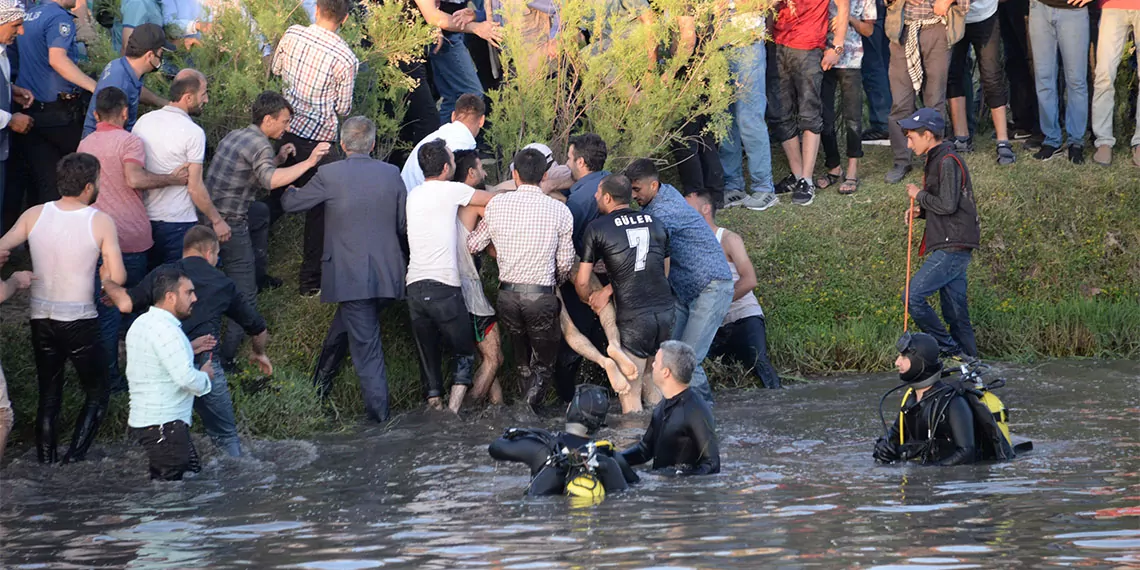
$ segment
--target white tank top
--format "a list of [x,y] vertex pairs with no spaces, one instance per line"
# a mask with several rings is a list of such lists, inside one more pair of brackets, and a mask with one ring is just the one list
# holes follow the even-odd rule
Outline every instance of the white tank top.
[[97,210],[89,206],[78,210],[66,211],[58,209],[53,201],[44,204],[40,215],[28,237],[35,279],[31,286],[30,318],[68,322],[98,317],[94,303],[96,268],[100,253],[93,232],[93,219]]
[[[739,320],[747,317],[756,316],[764,317],[762,309],[754,293],[750,293],[732,302],[724,320],[722,326]],[[735,264],[731,260],[728,264],[731,272],[734,284],[741,279]],[[716,236],[718,243],[721,243],[725,229],[722,227],[717,229]]]

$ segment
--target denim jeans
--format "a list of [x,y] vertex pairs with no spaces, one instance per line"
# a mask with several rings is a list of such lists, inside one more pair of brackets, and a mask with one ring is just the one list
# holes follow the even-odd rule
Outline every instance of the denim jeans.
[[782,143],[797,137],[803,132],[821,133],[823,126],[821,92],[823,73],[821,66],[823,49],[801,50],[777,44],[776,50],[778,73],[777,97],[770,102],[775,120],[772,126],[774,140]]
[[465,42],[465,34],[456,32],[444,32],[442,45],[438,51],[430,50],[428,56],[431,66],[433,80],[442,100],[439,113],[441,125],[451,122],[451,115],[459,96],[470,93],[482,96],[483,92],[475,66]]
[[[241,456],[240,439],[237,432],[236,421],[232,401],[224,371],[220,365],[219,355],[215,349],[212,366],[214,374],[211,380],[211,392],[195,398],[194,407],[201,419],[206,433],[222,451],[233,457]],[[198,367],[205,362],[207,355],[198,355],[195,361]]]
[[701,364],[707,355],[717,332],[731,304],[734,290],[732,280],[714,280],[709,283],[695,300],[687,305],[681,304],[678,300],[675,304],[675,319],[672,337],[689,345],[695,352],[697,363],[689,387],[711,405],[713,401],[712,391],[706,374]]
[[[1107,8],[1101,11],[1099,34],[1096,49],[1096,64],[1092,106],[1092,129],[1094,133],[1096,146],[1114,146],[1116,141],[1113,132],[1115,82],[1126,42],[1132,33],[1140,39],[1140,10],[1130,9]],[[1140,145],[1140,112],[1138,112],[1130,146]]]
[[[263,202],[252,202],[247,219],[239,221],[229,221],[231,228],[231,238],[222,244],[220,251],[221,269],[236,285],[238,294],[251,306],[256,307],[257,285],[260,278],[264,277],[268,244],[268,228],[269,208]],[[226,332],[219,351],[222,358],[221,362],[229,362],[235,358],[246,335],[237,322],[227,319]]]
[[[969,317],[967,295],[967,270],[973,254],[969,251],[953,251],[937,250],[928,255],[924,263],[910,281],[910,315],[921,330],[936,339],[942,352],[948,354],[964,353],[974,357],[978,355],[975,336]],[[939,292],[942,313],[949,327],[949,334],[937,315],[926,299],[935,293]]]
[[[127,392],[127,383],[119,368],[119,345],[120,331],[129,327],[133,319],[133,315],[124,315],[115,307],[106,306],[101,299],[101,286],[98,272],[102,264],[101,259],[97,266],[96,274],[95,301],[100,329],[100,342],[106,354],[108,366],[108,385],[112,393]],[[148,251],[137,253],[123,253],[122,258],[126,269],[127,277],[124,287],[129,289],[137,285],[147,275],[148,261]],[[136,313],[142,313],[144,308],[138,307]]]
[[888,116],[891,105],[891,97],[888,70],[890,59],[890,43],[885,34],[886,7],[884,1],[877,1],[877,18],[871,36],[863,38],[864,55],[862,62],[863,87],[865,92],[868,109],[868,125],[870,130],[884,132],[888,130]]
[[772,389],[781,388],[780,378],[770,362],[767,349],[766,326],[764,317],[757,315],[746,317],[720,327],[709,350],[708,358],[724,357],[750,368],[754,376],[761,381],[764,387]]
[[184,236],[197,222],[173,222],[151,221],[154,244],[150,252],[149,267],[152,269],[164,264],[175,262],[182,258]]
[[[825,72],[821,90],[823,103],[823,132],[821,141],[824,150],[826,167],[830,170],[841,165],[838,141],[838,118],[842,117],[845,133],[847,158],[860,158],[864,156],[862,145],[862,115],[863,97],[862,74],[860,69],[848,69],[834,68]],[[835,106],[835,91],[838,86],[841,92],[841,113],[837,113]]]
[[749,46],[738,48],[730,63],[732,71],[736,74],[738,89],[738,98],[730,108],[733,120],[728,132],[719,148],[719,156],[723,167],[725,191],[745,191],[743,172],[743,155],[747,153],[751,187],[751,192],[774,192],[769,134],[765,116],[767,105],[766,82],[766,51],[764,42],[757,42]]
[[[1065,86],[1065,131],[1071,144],[1083,144],[1088,121],[1089,99],[1087,81],[1089,38],[1089,17],[1087,8],[1073,9],[1052,8],[1038,1],[1032,1],[1030,8],[1029,24],[1031,45],[1034,56],[1035,80],[1041,130],[1044,136],[1043,144],[1060,148],[1064,140],[1060,122],[1059,66],[1063,66]],[[1059,49],[1062,61],[1056,58]]]

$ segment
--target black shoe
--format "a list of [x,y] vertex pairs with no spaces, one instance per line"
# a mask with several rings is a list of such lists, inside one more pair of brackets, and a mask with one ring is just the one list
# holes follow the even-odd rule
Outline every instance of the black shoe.
[[298,291],[301,297],[306,298],[318,297],[321,293],[321,289],[319,288],[302,288]]
[[1083,145],[1070,145],[1068,149],[1068,156],[1071,163],[1079,166],[1085,162]]
[[814,186],[806,180],[802,179],[796,184],[792,194],[792,200],[794,204],[806,206],[811,204],[814,200],[815,192]]
[[1049,145],[1043,144],[1041,148],[1034,156],[1034,158],[1044,161],[1048,161],[1062,155],[1063,149]]
[[955,137],[953,142],[955,151],[959,153],[970,153],[974,151],[974,144],[972,138],[968,137]]
[[266,274],[258,285],[258,292],[273,290],[282,286],[284,282],[280,279],[270,275]]
[[863,133],[861,138],[863,142],[870,141],[889,140],[889,134],[887,131],[879,130],[870,130]]
[[1009,130],[1012,140],[1023,140],[1028,139],[1034,136],[1034,133],[1030,130],[1011,127],[1007,130]]
[[799,181],[794,175],[790,174],[789,175],[777,183],[775,185],[775,194],[781,194],[791,192]]

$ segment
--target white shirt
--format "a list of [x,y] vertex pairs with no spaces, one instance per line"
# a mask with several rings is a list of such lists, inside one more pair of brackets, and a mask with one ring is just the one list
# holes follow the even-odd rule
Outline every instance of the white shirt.
[[417,143],[413,149],[402,170],[401,175],[406,187],[409,191],[424,183],[425,178],[418,161],[418,152],[421,146],[436,139],[443,139],[448,149],[454,152],[458,150],[470,150],[476,148],[476,141],[469,128],[461,122],[454,121],[441,127]]
[[413,189],[408,195],[406,203],[407,233],[410,255],[406,281],[409,285],[418,281],[431,280],[455,287],[461,287],[457,258],[458,233],[455,221],[458,208],[469,203],[475,190],[464,183],[434,180],[425,182]]
[[971,0],[965,19],[965,23],[970,24],[981,22],[989,18],[995,14],[998,8],[999,0]]
[[[195,123],[186,112],[176,107],[167,106],[146,114],[138,119],[131,132],[143,140],[146,154],[146,170],[158,174],[170,174],[184,163],[203,164],[206,145],[206,136],[202,128]],[[185,223],[198,221],[197,213],[186,185],[179,185],[144,191],[144,201],[150,221]]]
[[159,425],[176,420],[191,424],[194,397],[209,393],[212,387],[210,377],[193,365],[193,351],[178,319],[168,311],[152,306],[149,311],[136,319],[126,335],[127,363],[126,373],[128,381],[130,400],[128,425],[137,428]]

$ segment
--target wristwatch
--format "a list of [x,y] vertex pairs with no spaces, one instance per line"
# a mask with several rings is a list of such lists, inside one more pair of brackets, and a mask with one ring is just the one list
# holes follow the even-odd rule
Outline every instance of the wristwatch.
[[845,50],[843,45],[834,46],[834,45],[829,48],[833,50],[834,50],[837,56],[842,56]]

